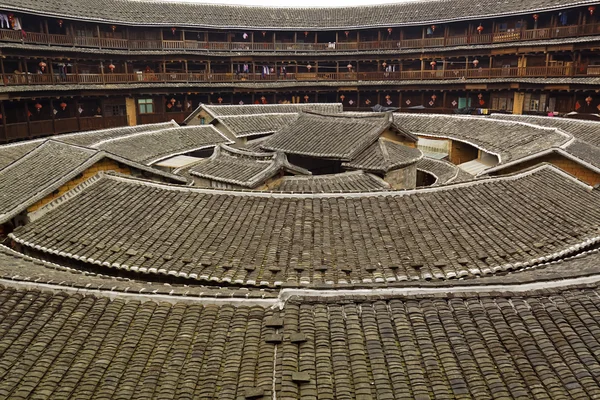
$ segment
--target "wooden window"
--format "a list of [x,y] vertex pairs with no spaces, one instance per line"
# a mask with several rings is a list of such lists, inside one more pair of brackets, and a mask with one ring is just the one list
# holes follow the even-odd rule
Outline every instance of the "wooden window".
[[139,113],[142,114],[149,114],[154,113],[153,100],[151,99],[138,99]]

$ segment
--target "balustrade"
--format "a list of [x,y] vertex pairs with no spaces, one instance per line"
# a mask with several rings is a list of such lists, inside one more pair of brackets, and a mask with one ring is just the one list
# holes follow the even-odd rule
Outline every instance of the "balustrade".
[[[164,73],[144,72],[129,73],[77,74],[3,74],[2,81],[4,86],[33,84],[37,85],[52,84],[60,85],[65,84],[125,84],[146,82],[151,83],[226,83],[250,81],[255,82],[288,81],[367,81],[400,80],[445,79],[463,79],[535,77],[553,77],[574,76],[575,68],[571,66],[534,66],[523,68],[516,67],[508,68],[484,68],[416,70],[388,72],[384,71],[372,72],[343,71],[337,72],[288,72],[284,75],[273,72],[268,74],[254,73],[196,73],[168,72]],[[586,71],[577,76],[600,75],[600,66],[589,66]]]
[[401,49],[456,46],[470,44],[484,44],[571,37],[600,34],[600,24],[588,24],[514,31],[442,37],[393,40],[326,43],[314,43],[252,42],[248,41],[240,42],[210,42],[190,40],[135,40],[49,34],[34,32],[23,32],[14,30],[0,29],[0,41],[46,44],[60,46],[75,46],[114,49],[137,50],[154,50],[213,51],[284,52],[349,51],[385,50]]

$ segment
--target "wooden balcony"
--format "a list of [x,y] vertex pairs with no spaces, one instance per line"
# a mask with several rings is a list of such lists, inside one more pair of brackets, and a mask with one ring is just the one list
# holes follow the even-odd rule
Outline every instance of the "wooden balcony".
[[[446,69],[405,71],[397,72],[310,72],[288,73],[284,76],[276,74],[264,75],[257,73],[177,73],[173,72],[161,73],[147,73],[143,72],[123,74],[112,73],[104,74],[68,74],[64,75],[38,74],[3,74],[2,84],[6,86],[17,85],[78,85],[134,84],[147,83],[206,83],[277,82],[338,81],[394,81],[417,80],[438,80],[530,77],[534,78],[582,76],[600,76],[600,68],[588,68],[585,74],[574,75],[576,69],[572,66],[539,66],[541,67],[508,68]],[[306,67],[297,67],[306,71]]]
[[[50,120],[33,121],[8,124],[4,125],[0,124],[0,144],[17,140],[30,139],[64,133],[94,130],[101,129],[118,127],[127,125],[127,116],[100,117],[89,117],[69,118]],[[163,117],[161,121],[172,119],[167,115],[167,117]]]
[[387,50],[433,48],[477,44],[505,43],[512,42],[574,37],[600,34],[600,24],[587,24],[506,32],[488,33],[459,36],[394,40],[344,42],[329,43],[277,42],[254,42],[250,41],[238,42],[212,42],[196,40],[135,40],[50,34],[31,32],[24,32],[4,29],[0,29],[0,42],[17,42],[31,44],[41,44],[51,46],[61,46],[106,49],[137,50],[178,50],[188,52],[257,52],[335,52]]

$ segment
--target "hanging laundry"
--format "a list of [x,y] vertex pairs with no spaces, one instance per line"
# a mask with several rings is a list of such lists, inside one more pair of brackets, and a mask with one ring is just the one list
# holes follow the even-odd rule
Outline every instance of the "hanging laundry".
[[427,35],[432,35],[433,33],[433,32],[432,28],[428,27],[426,33],[427,31]]
[[22,30],[21,22],[19,17],[13,17],[13,30]]
[[566,12],[561,12],[563,13],[559,13],[560,18],[560,22],[563,26],[567,25],[568,21],[568,13]]
[[0,28],[5,28],[7,29],[11,28],[9,20],[7,15],[2,13],[0,13]]

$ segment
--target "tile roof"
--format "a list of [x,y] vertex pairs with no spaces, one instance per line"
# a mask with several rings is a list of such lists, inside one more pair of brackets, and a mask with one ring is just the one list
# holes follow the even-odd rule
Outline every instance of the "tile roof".
[[553,117],[525,115],[501,114],[492,114],[492,119],[508,120],[529,123],[541,126],[557,128],[572,135],[574,137],[580,140],[587,142],[596,146],[600,146],[600,122],[595,121],[577,120],[577,119]]
[[581,140],[575,140],[565,147],[564,146],[564,150],[571,155],[600,170],[600,146],[596,146]]
[[353,158],[351,161],[343,163],[342,166],[346,168],[376,173],[385,173],[391,170],[401,168],[415,163],[420,160],[423,156],[422,152],[416,148],[412,148],[402,144],[393,142],[384,138],[380,138],[366,149]]
[[421,170],[433,175],[436,179],[434,185],[439,185],[466,180],[473,179],[474,177],[467,173],[461,174],[462,170],[455,165],[447,161],[435,159],[427,157],[422,157],[417,163],[417,169]]
[[84,289],[102,294],[106,292],[114,296],[121,294],[138,294],[148,296],[186,296],[208,298],[235,299],[245,299],[250,303],[249,299],[271,299],[279,297],[278,291],[265,289],[255,290],[248,288],[224,288],[216,286],[196,285],[167,284],[160,282],[150,282],[128,278],[112,276],[78,269],[34,258],[18,252],[0,244],[0,279],[45,285],[51,285],[60,290],[67,290],[72,287],[77,290]]
[[271,188],[275,191],[297,193],[324,193],[347,192],[365,192],[386,190],[390,190],[390,185],[379,177],[363,171],[353,171],[337,174],[331,174],[316,176],[285,176],[278,186]]
[[541,126],[557,128],[573,136],[576,139],[560,147],[568,154],[600,170],[600,122],[553,117],[549,117],[518,115],[514,115],[492,114],[493,119],[510,120],[529,123]]
[[304,112],[293,122],[282,128],[262,144],[262,148],[271,151],[282,151],[288,154],[292,154],[349,161],[353,159],[359,154],[376,141],[385,130],[393,126],[392,118],[390,113],[368,113],[332,114],[328,115],[309,112]]
[[[252,152],[242,149],[237,149],[224,145],[220,145],[215,148],[212,156],[184,168],[192,177],[199,177],[211,180],[249,188],[255,188],[262,185],[269,179],[283,171],[295,174],[311,175],[310,171],[304,169],[293,165],[289,163],[284,153],[262,153]],[[175,173],[180,173],[182,170],[176,170]]]
[[15,231],[9,236],[26,247],[75,259],[86,265],[103,265],[119,270],[169,275],[202,281],[226,282],[251,285],[296,284],[328,284],[440,279],[483,276],[519,269],[574,252],[597,241],[600,221],[600,191],[594,190],[552,166],[544,165],[520,174],[414,191],[332,194],[314,194],[252,193],[173,187],[105,174],[66,201],[59,199],[30,216],[33,222]]
[[500,163],[506,163],[554,147],[558,147],[566,143],[571,139],[571,135],[556,128],[542,127],[524,123],[504,120],[498,120],[490,118],[475,118],[467,116],[409,114],[394,114],[396,124],[411,132],[420,136],[440,137],[453,139],[465,142],[500,157]]
[[232,142],[211,125],[199,125],[201,126],[173,127],[157,130],[145,131],[105,140],[94,143],[92,147],[110,152],[140,163],[149,165],[166,158],[199,150],[214,147],[219,144],[231,144]]
[[316,397],[327,399],[368,399],[541,398],[590,399],[600,397],[598,349],[600,291],[594,286],[513,293],[498,291],[433,295],[354,295],[350,297],[294,296],[278,308],[178,300],[156,302],[149,298],[131,298],[0,286],[1,335],[0,358],[3,376],[0,382],[0,398],[107,398],[146,399],[150,398],[257,399]]
[[45,197],[102,159],[109,158],[119,162],[168,179],[173,182],[186,183],[185,179],[172,174],[152,169],[106,152],[68,144],[53,140],[46,140],[17,160],[0,170],[0,223],[5,222],[17,215],[31,205]]
[[216,105],[202,104],[193,112],[197,114],[200,110],[205,110],[210,115],[215,118],[219,117],[248,115],[265,114],[294,114],[306,111],[310,111],[322,113],[336,113],[344,111],[342,103],[301,103],[299,104],[257,104],[235,105]]
[[262,152],[264,151],[261,146],[270,137],[268,136],[267,136],[255,139],[250,139],[243,145],[243,149],[244,149],[248,151],[258,152]]
[[[162,129],[179,126],[173,121],[162,123],[150,124],[122,127],[90,131],[79,132],[52,136],[52,138],[67,143],[80,146],[90,146],[100,141],[117,138],[130,134]],[[38,139],[34,140],[25,141],[4,145],[0,145],[0,169],[20,158],[45,141],[47,139]]]
[[271,134],[298,119],[298,113],[289,113],[277,114],[273,113],[271,114],[256,114],[248,115],[226,116],[220,116],[215,119],[221,124],[237,138],[249,137],[253,136]]
[[105,0],[100,8],[92,0],[2,0],[0,7],[10,11],[21,11],[39,15],[98,22],[148,26],[152,25],[198,27],[292,30],[296,29],[327,30],[429,24],[456,21],[470,21],[569,8],[587,4],[597,4],[596,0],[530,0],[526,2],[500,2],[489,0],[475,2],[464,0],[455,0],[419,1],[404,3],[350,7],[254,7],[231,5],[207,4],[195,4],[183,2]]

